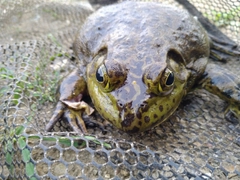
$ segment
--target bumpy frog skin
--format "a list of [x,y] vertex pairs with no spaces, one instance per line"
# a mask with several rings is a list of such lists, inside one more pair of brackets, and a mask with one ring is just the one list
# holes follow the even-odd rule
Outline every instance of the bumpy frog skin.
[[[151,2],[126,2],[115,5],[104,7],[88,17],[86,21],[80,30],[74,45],[74,50],[81,63],[80,71],[85,77],[81,79],[86,82],[88,91],[95,108],[103,118],[109,121],[116,127],[127,132],[137,132],[144,131],[165,121],[173,114],[178,107],[182,99],[186,94],[199,80],[204,75],[202,82],[207,90],[211,89],[215,84],[205,70],[208,63],[210,52],[210,44],[208,36],[206,32],[198,21],[187,12],[173,7]],[[239,104],[240,98],[233,101],[231,96],[224,98],[232,104]],[[50,124],[47,128],[49,131],[57,119],[52,117]],[[236,85],[239,79],[235,78],[234,82],[228,88]],[[218,91],[221,98],[221,86]],[[225,79],[224,74],[220,78]],[[239,91],[234,94],[240,95]],[[66,83],[62,86],[68,86]],[[80,128],[82,132],[86,131]]]

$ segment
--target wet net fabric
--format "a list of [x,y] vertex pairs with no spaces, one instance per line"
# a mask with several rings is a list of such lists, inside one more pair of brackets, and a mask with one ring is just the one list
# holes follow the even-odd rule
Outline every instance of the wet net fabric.
[[[88,135],[81,135],[73,133],[67,122],[61,121],[54,126],[53,132],[47,133],[44,129],[51,116],[55,106],[55,91],[61,78],[78,65],[73,53],[72,45],[77,31],[87,16],[102,5],[102,1],[92,0],[93,7],[86,1],[51,1],[24,0],[20,1],[0,1],[0,149],[0,179],[7,179],[240,179],[240,128],[239,123],[229,122],[224,118],[224,112],[227,105],[224,101],[202,89],[197,89],[186,96],[177,111],[169,120],[147,132],[135,135],[131,135],[117,130],[109,124],[104,132],[100,128],[89,125]],[[239,45],[240,41],[240,2],[236,0],[216,0],[212,1],[197,0],[189,1],[226,35]],[[239,61],[230,60],[225,64],[214,61],[240,76],[240,68]],[[176,0],[163,1],[164,4],[171,4],[183,8]],[[95,119],[103,123],[106,123],[96,115]]]

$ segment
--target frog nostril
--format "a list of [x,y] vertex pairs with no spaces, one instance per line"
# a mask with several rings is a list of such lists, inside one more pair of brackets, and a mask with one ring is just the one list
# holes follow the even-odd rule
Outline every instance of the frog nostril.
[[149,108],[148,104],[145,102],[143,102],[140,106],[140,107],[142,111],[143,112],[147,112]]
[[121,108],[123,108],[124,105],[122,104],[124,103],[118,102],[118,106]]

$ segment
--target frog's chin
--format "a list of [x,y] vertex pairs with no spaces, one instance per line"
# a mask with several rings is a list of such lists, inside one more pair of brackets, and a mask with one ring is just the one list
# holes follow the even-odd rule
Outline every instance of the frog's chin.
[[149,97],[149,98],[142,101],[142,103],[137,104],[133,107],[129,108],[129,104],[134,104],[132,103],[127,103],[121,108],[120,113],[120,117],[119,122],[121,122],[120,125],[120,129],[127,132],[131,133],[135,133],[145,131],[150,129],[164,122],[165,121],[175,112],[179,105],[182,99],[185,94],[185,91],[177,91],[180,89],[174,89],[169,95],[165,96],[157,96],[157,95]]
[[150,129],[160,124],[166,120],[175,112],[179,105],[179,101],[174,104],[169,104],[169,106],[166,102],[165,105],[162,101],[151,105],[149,103],[149,106],[146,112],[141,106],[141,105],[137,108],[129,109],[123,108],[120,113],[120,117],[118,121],[121,122],[120,127],[123,131],[130,133],[136,133],[145,131]]

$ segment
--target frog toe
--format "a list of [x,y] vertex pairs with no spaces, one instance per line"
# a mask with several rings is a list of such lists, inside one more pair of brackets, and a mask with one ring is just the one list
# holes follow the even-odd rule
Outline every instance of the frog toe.
[[84,121],[81,116],[82,114],[82,112],[81,111],[77,111],[69,109],[65,112],[64,117],[68,122],[72,128],[74,132],[76,132],[80,134],[84,134],[88,132],[87,131]]
[[58,102],[55,110],[50,120],[46,126],[45,128],[47,132],[51,131],[54,125],[63,118],[67,120],[74,131],[80,134],[84,134],[88,132],[87,131],[84,120],[82,118],[83,113],[84,113],[88,116],[90,116],[94,111],[94,109],[86,103],[84,101],[74,102],[66,100],[67,101],[60,101]]
[[66,108],[66,105],[59,101],[56,106],[55,110],[50,120],[47,124],[45,128],[46,131],[49,132],[50,132],[53,127],[60,119],[64,113]]
[[219,60],[225,62],[230,59],[234,59],[233,58],[238,60],[240,55],[240,50],[237,44],[229,39],[226,39],[224,40],[209,34],[209,36],[211,39],[211,50],[210,57],[215,60]]

